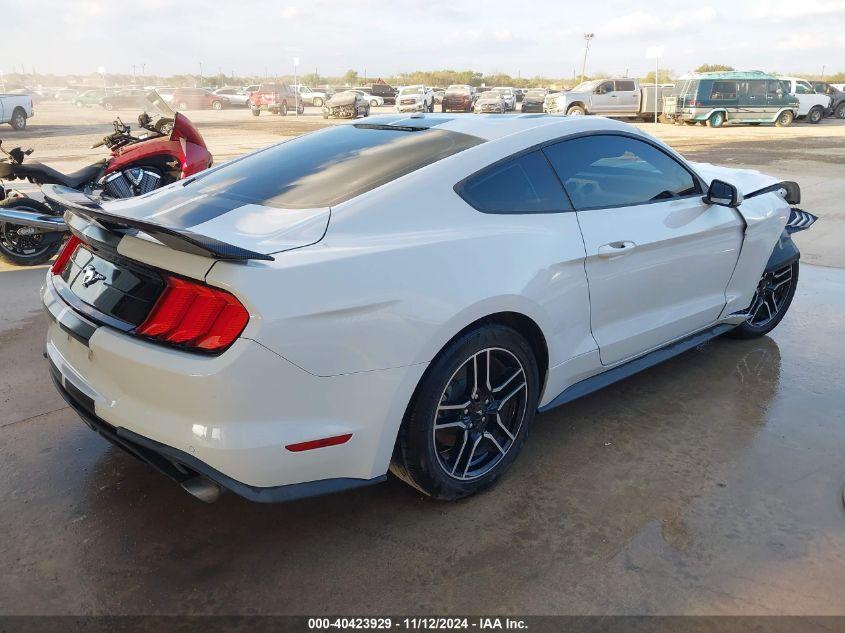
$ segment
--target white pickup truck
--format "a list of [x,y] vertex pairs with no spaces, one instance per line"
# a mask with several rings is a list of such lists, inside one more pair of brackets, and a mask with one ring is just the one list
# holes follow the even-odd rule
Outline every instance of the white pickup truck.
[[[580,115],[591,114],[613,117],[635,117],[649,119],[654,118],[655,100],[655,85],[641,86],[636,79],[625,78],[585,81],[570,91],[557,94],[548,102],[548,113],[553,114]],[[656,86],[658,111],[662,105],[663,93],[671,93],[671,86]]]
[[0,124],[5,123],[9,123],[14,130],[21,130],[26,129],[27,119],[34,116],[31,97],[29,95],[17,94],[0,94]]
[[796,116],[800,118],[804,117],[808,121],[815,124],[819,123],[824,117],[831,102],[831,96],[816,93],[810,82],[804,79],[793,77],[779,77],[783,81],[790,82],[790,94],[794,95],[799,101],[799,106]]

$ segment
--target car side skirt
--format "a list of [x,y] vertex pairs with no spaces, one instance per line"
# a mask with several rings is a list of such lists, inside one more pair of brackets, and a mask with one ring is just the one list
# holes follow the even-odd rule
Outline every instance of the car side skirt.
[[542,413],[592,393],[618,381],[633,375],[689,350],[725,333],[738,325],[744,319],[746,315],[733,315],[727,320],[719,323],[706,329],[675,341],[632,360],[623,363],[594,376],[588,378],[568,387],[548,404],[537,410]]

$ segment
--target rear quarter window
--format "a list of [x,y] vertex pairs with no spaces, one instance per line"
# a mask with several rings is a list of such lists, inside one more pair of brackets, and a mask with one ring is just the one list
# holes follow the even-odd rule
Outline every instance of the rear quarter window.
[[456,186],[457,193],[474,208],[485,213],[500,214],[516,214],[557,212],[571,210],[571,206],[566,198],[562,187],[546,159],[540,151],[534,151],[496,164],[472,176]]

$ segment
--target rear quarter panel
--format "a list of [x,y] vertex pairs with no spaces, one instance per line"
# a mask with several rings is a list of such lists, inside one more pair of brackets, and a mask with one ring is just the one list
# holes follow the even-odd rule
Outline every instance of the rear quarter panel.
[[219,262],[210,270],[208,281],[233,290],[260,318],[260,329],[253,334],[259,342],[310,373],[326,376],[428,363],[452,337],[474,321],[497,312],[519,312],[537,322],[547,338],[551,365],[596,348],[589,330],[589,300],[583,263],[584,249],[575,213],[498,215],[480,213],[465,203],[453,190],[454,183],[513,150],[482,145],[408,175],[332,209],[332,218],[325,239],[310,247],[279,254],[274,262],[252,262],[248,265]]

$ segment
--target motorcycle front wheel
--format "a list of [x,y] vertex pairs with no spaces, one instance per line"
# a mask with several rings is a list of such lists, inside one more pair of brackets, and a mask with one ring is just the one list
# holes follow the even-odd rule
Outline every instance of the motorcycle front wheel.
[[[0,223],[0,260],[14,265],[27,266],[43,264],[49,261],[57,252],[62,245],[64,233],[60,232],[40,233],[33,233],[29,227],[8,223]],[[10,198],[0,203],[2,207],[34,212],[41,214],[52,214],[48,207],[38,202],[27,198]]]

